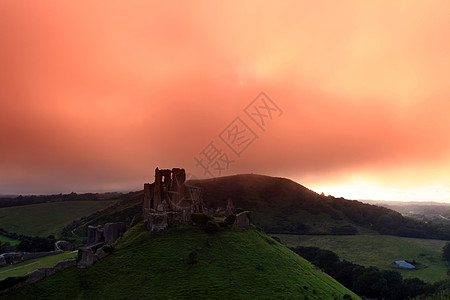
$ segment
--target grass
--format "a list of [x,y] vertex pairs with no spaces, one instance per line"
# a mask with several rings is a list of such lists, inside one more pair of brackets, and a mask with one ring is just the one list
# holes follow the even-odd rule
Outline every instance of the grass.
[[143,191],[139,191],[137,192],[132,192],[122,195],[116,204],[112,205],[105,209],[82,217],[81,219],[77,219],[62,230],[66,235],[73,236],[71,233],[79,237],[81,243],[83,237],[87,237],[87,225],[103,225],[109,222],[124,222],[128,225],[136,215],[142,212]]
[[[187,226],[170,230],[157,234],[148,233],[142,223],[129,230],[116,244],[116,251],[98,262],[88,269],[70,268],[34,284],[23,288],[11,294],[4,295],[4,299],[231,299],[342,299],[346,293],[356,299],[360,298],[305,260],[261,232],[252,229],[244,230],[222,231],[212,234],[208,234],[196,228]],[[190,256],[196,256],[197,264],[188,264]]]
[[19,244],[21,242],[18,240],[10,239],[10,238],[0,235],[0,243],[2,243],[3,244],[8,242],[11,245],[15,246]]
[[217,207],[226,205],[228,197],[232,199],[235,207],[244,209],[252,212],[252,223],[268,232],[275,233],[298,234],[350,234],[354,233],[367,234],[371,232],[397,234],[403,234],[408,233],[413,236],[421,236],[445,239],[450,239],[450,228],[434,225],[423,226],[415,221],[403,218],[400,214],[386,208],[376,206],[329,196],[320,195],[307,188],[288,179],[251,174],[243,174],[203,180],[192,180],[187,183],[200,188],[204,202],[207,207]]
[[67,252],[65,253],[57,254],[39,258],[28,260],[21,263],[0,268],[0,280],[6,279],[7,277],[22,276],[39,268],[47,268],[52,267],[59,261],[72,258],[76,258],[77,254],[76,252]]
[[302,246],[312,246],[333,251],[339,256],[341,260],[345,260],[365,266],[375,266],[382,270],[392,270],[390,264],[396,260],[405,260],[414,261],[426,265],[427,268],[412,271],[408,270],[398,270],[404,278],[412,278],[416,277],[430,283],[438,281],[447,278],[447,268],[442,258],[442,249],[446,242],[441,240],[419,239],[380,235],[331,236],[292,235],[284,234],[278,234],[273,236],[279,237],[284,244],[289,247]]
[[49,235],[57,235],[63,227],[74,220],[90,214],[98,210],[102,210],[116,202],[114,199],[110,201],[70,201],[46,203],[12,207],[0,208],[0,227],[9,232],[31,236],[37,236],[46,237]]

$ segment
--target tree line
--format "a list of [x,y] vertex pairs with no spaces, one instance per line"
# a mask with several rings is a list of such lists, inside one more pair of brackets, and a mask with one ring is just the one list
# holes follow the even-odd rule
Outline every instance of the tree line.
[[[413,298],[419,296],[430,296],[439,292],[450,289],[450,284],[449,280],[443,280],[433,284],[427,283],[417,278],[411,278],[403,279],[399,272],[392,270],[380,270],[375,267],[366,267],[343,260],[339,259],[338,255],[331,251],[322,249],[315,247],[305,247],[300,246],[290,249],[309,261],[358,295],[370,298],[399,300]],[[450,243],[448,247],[450,253]]]
[[10,238],[11,239],[18,240],[21,242],[17,246],[13,246],[8,242],[0,243],[0,254],[2,253],[15,251],[28,252],[39,252],[50,251],[54,250],[54,245],[56,241],[55,237],[53,235],[49,235],[47,238],[43,237],[34,237],[22,235],[18,235],[17,233],[12,233],[8,232],[2,228],[0,228],[0,235]]

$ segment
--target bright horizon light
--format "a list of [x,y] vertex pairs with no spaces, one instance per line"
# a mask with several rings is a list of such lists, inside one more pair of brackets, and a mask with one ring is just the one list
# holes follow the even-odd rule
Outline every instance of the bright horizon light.
[[326,195],[331,195],[338,198],[343,197],[350,200],[371,200],[413,202],[443,202],[450,203],[450,191],[447,190],[445,186],[439,185],[422,186],[417,188],[407,189],[383,186],[377,183],[363,180],[354,180],[356,181],[334,185],[318,185],[310,186],[311,189],[319,193],[323,193]]
[[[176,6],[164,1],[76,1],[22,1],[0,1],[0,194],[47,194],[62,191],[73,192],[135,189],[151,179],[155,168],[180,167],[202,179],[205,173],[193,158],[213,141],[233,161],[221,175],[252,173],[290,178],[319,192],[349,198],[364,199],[449,201],[450,129],[450,84],[449,1],[362,1],[358,0],[288,1],[179,1]],[[262,91],[280,108],[273,119],[266,118],[264,128],[256,124],[245,110]],[[239,137],[239,143],[253,141],[242,153],[226,145],[219,136],[238,116],[254,133]]]

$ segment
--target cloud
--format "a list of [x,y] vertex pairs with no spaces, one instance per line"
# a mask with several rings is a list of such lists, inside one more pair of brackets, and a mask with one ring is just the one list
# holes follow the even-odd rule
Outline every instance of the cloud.
[[298,178],[309,176],[329,181],[330,176],[346,176],[370,169],[380,178],[391,178],[382,170],[403,169],[420,165],[424,175],[433,173],[449,155],[448,127],[448,84],[450,43],[443,38],[448,32],[446,9],[434,4],[362,3],[358,1],[309,3],[289,2],[282,5],[270,1],[262,5],[258,2],[186,2],[174,7],[159,3],[137,1],[107,3],[100,1],[21,3],[4,1],[0,5],[0,102],[1,106],[0,133],[2,144],[0,151],[0,192],[89,190],[139,188],[152,174],[154,167],[185,167],[196,176],[202,176],[201,170],[195,166],[193,158],[237,116],[242,116],[244,107],[261,91],[265,91],[283,110],[283,115],[271,123],[266,132],[257,132],[259,137],[230,168],[229,173],[261,173]]

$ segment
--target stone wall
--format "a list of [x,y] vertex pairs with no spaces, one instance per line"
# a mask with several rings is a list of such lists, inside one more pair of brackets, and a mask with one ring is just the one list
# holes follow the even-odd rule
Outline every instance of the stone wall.
[[99,226],[101,225],[96,226],[88,225],[88,245],[91,245],[104,242],[106,244],[113,244],[127,229],[125,223],[121,222],[115,223],[106,223],[104,227]]
[[77,251],[81,251],[81,257],[79,261],[77,263],[77,267],[80,268],[88,268],[92,266],[95,262],[103,258],[108,255],[102,248],[95,248],[95,250],[92,246],[88,246],[88,247],[81,248]]
[[38,281],[65,269],[75,266],[77,264],[75,259],[68,259],[59,262],[55,264],[52,268],[40,268],[33,271],[25,275],[29,277],[24,281],[13,286],[7,289],[0,291],[0,293],[5,293],[33,283]]
[[165,229],[168,225],[168,218],[167,213],[152,213],[147,216],[147,226],[148,230],[153,231],[160,231]]
[[104,240],[103,233],[103,229],[100,225],[96,226],[89,225],[87,229],[88,233],[88,245],[97,243],[105,241]]
[[234,206],[231,198],[228,198],[227,201],[227,206],[225,210],[225,216],[227,216],[231,214],[234,214],[235,212],[235,208]]
[[56,251],[40,252],[27,252],[23,254],[23,260],[27,260],[42,257],[57,254],[63,253],[65,251],[59,250],[54,250]]
[[23,254],[21,253],[5,253],[0,255],[0,266],[3,266],[15,264],[21,262],[23,259]]
[[116,222],[118,223],[107,223],[104,225],[103,232],[104,236],[105,244],[112,244],[126,231],[126,227],[125,223],[121,222]]
[[29,252],[21,253],[23,252],[5,253],[0,255],[0,266],[4,266],[9,265],[16,264],[26,260],[42,257],[55,254],[63,253],[63,251],[59,250],[55,250],[57,251],[37,252]]
[[[180,168],[166,169],[155,168],[155,180],[153,184],[144,183],[144,199],[142,208],[144,221],[150,231],[157,231],[164,230],[170,224],[184,222],[191,222],[191,213],[202,213],[204,209],[202,200],[198,189],[187,189],[185,184],[186,178],[185,170]],[[185,195],[187,191],[189,195]]]
[[246,227],[250,226],[250,220],[248,216],[249,212],[247,211],[243,212],[242,212],[236,215],[236,219],[234,223],[233,224],[232,228]]
[[86,247],[82,248],[78,248],[80,249],[77,251],[81,251],[81,258],[78,262],[77,265],[78,268],[88,268],[93,265],[94,261],[94,253],[90,247]]

